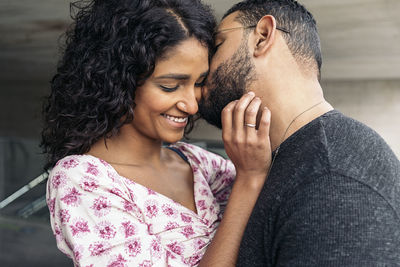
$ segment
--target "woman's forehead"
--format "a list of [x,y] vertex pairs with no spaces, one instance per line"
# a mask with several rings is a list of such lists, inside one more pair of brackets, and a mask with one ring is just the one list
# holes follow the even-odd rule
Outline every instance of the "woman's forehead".
[[168,72],[175,73],[205,73],[208,69],[208,51],[207,47],[200,43],[197,39],[193,38],[189,38],[176,46],[172,48],[161,58],[157,61],[154,72],[154,76],[158,76],[162,73]]

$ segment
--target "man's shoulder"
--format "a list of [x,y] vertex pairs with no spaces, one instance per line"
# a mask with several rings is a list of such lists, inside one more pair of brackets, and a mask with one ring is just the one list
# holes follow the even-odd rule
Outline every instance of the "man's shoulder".
[[375,131],[366,125],[352,118],[346,116],[336,110],[334,110],[324,114],[308,124],[298,131],[297,135],[292,141],[292,145],[291,149],[296,148],[300,154],[310,155],[302,158],[312,164],[314,160],[324,161],[324,165],[328,164],[333,170],[340,173],[344,171],[346,176],[354,170],[355,175],[367,167],[375,168],[381,166],[382,171],[392,169],[399,171],[400,163],[395,154],[381,136]]
[[380,165],[382,169],[399,169],[400,165],[399,161],[393,152],[381,136],[372,129],[364,124],[356,120],[346,116],[336,110],[332,110],[315,119],[297,131],[283,143],[281,145],[278,156],[286,167],[288,163],[292,168],[298,167],[307,169],[311,166],[314,171],[332,169],[337,172],[345,172],[344,175],[349,175],[348,171],[357,174],[367,166],[376,166]]
[[318,118],[319,126],[324,132],[327,142],[336,144],[335,145],[343,148],[349,145],[354,144],[350,147],[355,147],[359,149],[363,149],[366,145],[363,143],[367,141],[369,145],[377,146],[381,146],[380,150],[381,149],[390,149],[389,147],[380,135],[374,130],[368,126],[361,122],[353,118],[347,116],[336,110],[334,110],[323,115]]
[[365,124],[353,118],[347,116],[337,110],[332,110],[322,115],[304,127],[305,132],[313,131],[317,133],[321,131],[324,134],[318,137],[322,138],[326,138],[326,142],[329,144],[334,143],[335,146],[338,146],[343,148],[349,145],[349,143],[358,145],[361,144],[361,146],[355,146],[361,149],[364,147],[363,142],[372,142],[377,145],[386,146],[381,149],[390,149],[380,135],[374,130]]
[[[282,190],[274,190],[280,192],[282,198],[300,191],[303,185],[308,184],[313,188],[320,183],[329,182],[328,180],[319,179],[319,177],[343,177],[338,182],[352,181],[356,184],[361,184],[378,194],[400,212],[400,201],[397,197],[400,193],[400,162],[386,143],[375,131],[357,120],[348,117],[337,111],[330,111],[302,128],[289,145],[280,150],[271,178]],[[282,182],[282,177],[287,177],[288,181]]]
[[330,166],[330,170],[350,177],[356,177],[362,179],[363,177],[367,179],[371,176],[378,178],[384,176],[390,176],[395,178],[399,183],[400,175],[400,162],[392,150],[380,135],[372,129],[364,124],[356,120],[346,116],[337,111],[328,116],[322,116],[320,119],[320,137],[322,140],[324,151]]

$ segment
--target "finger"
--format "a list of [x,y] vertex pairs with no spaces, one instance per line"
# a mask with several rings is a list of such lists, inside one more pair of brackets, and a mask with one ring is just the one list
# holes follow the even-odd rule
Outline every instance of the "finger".
[[244,124],[244,113],[252,99],[256,96],[253,92],[248,92],[250,93],[245,94],[240,98],[235,107],[233,115],[233,128],[239,135],[242,133]]
[[230,138],[232,134],[232,125],[233,115],[233,111],[238,101],[237,100],[231,102],[227,105],[224,108],[221,114],[222,130],[222,137],[224,141],[230,140]]
[[[246,135],[249,142],[253,141],[254,142],[256,141],[257,137],[257,132],[255,127],[257,119],[257,115],[260,108],[261,103],[261,99],[257,97],[255,97],[250,103],[246,110],[244,115],[245,119],[244,124]],[[251,126],[255,125],[254,126],[254,127]]]
[[271,114],[270,110],[266,107],[264,107],[260,120],[259,127],[257,133],[259,138],[263,140],[267,140],[269,143],[269,134],[271,119]]

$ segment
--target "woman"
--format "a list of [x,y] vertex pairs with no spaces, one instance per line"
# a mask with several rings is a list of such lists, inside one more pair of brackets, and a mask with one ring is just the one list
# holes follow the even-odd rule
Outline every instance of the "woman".
[[[211,11],[197,0],[176,0],[142,1],[126,0],[96,0],[86,5],[80,6],[72,29],[68,32],[65,52],[52,82],[52,90],[45,109],[45,124],[42,144],[48,156],[47,168],[51,168],[47,189],[47,199],[52,227],[59,249],[72,258],[76,266],[186,266],[201,265],[208,266],[234,263],[242,232],[266,175],[270,157],[268,138],[268,112],[264,110],[258,130],[246,135],[245,128],[229,132],[230,140],[225,144],[228,155],[233,159],[237,172],[233,188],[235,169],[231,162],[195,146],[178,142],[191,127],[208,69],[208,62],[213,46],[212,34],[215,24]],[[258,110],[261,101],[248,93],[241,100],[230,104],[224,112],[225,129],[250,114],[246,110]],[[221,222],[222,212],[232,189],[232,193],[224,217]],[[172,144],[166,148],[162,146],[163,142]],[[221,221],[220,230],[215,230]]]

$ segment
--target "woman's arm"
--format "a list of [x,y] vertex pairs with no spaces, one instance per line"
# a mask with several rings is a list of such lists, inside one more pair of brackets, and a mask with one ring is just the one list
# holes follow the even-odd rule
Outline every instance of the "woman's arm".
[[251,127],[245,126],[245,123],[256,125],[257,114],[260,108],[261,100],[253,95],[255,94],[251,92],[244,95],[240,100],[232,102],[225,107],[222,113],[223,135],[224,146],[227,154],[234,164],[237,172],[236,179],[222,220],[214,238],[201,261],[199,266],[234,266],[236,262],[238,251],[243,233],[253,208],[267,176],[271,160],[271,151],[269,138],[270,114],[269,110],[265,107],[262,111],[258,129]]

